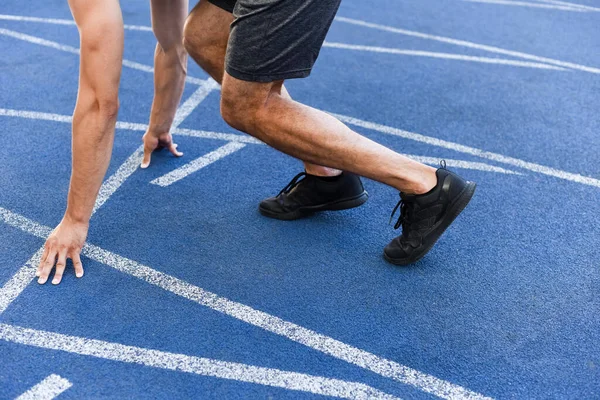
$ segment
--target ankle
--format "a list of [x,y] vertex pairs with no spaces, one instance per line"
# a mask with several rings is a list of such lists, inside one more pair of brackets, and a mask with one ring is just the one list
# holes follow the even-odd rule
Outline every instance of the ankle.
[[335,177],[341,175],[343,171],[335,169],[321,166],[309,164],[305,164],[305,169],[306,173],[312,175],[322,177]]
[[409,183],[401,191],[408,194],[412,194],[419,195],[427,193],[433,189],[437,184],[437,176],[435,168],[428,167],[417,179]]

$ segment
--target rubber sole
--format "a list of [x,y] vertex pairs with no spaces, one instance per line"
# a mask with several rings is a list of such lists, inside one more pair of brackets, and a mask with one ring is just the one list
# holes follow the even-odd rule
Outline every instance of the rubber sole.
[[368,195],[367,191],[363,191],[361,194],[350,198],[340,199],[335,201],[314,206],[302,207],[289,213],[276,213],[259,206],[259,212],[263,215],[270,218],[289,221],[307,217],[317,212],[326,211],[334,211],[355,208],[365,203],[368,199]]
[[413,254],[411,257],[404,259],[399,259],[390,257],[385,252],[383,253],[385,260],[395,265],[404,266],[412,264],[418,261],[426,255],[445,231],[469,203],[473,196],[477,185],[473,182],[467,182],[466,186],[454,202],[450,205],[446,214],[440,221],[438,226],[432,231],[433,239],[430,244],[418,253]]

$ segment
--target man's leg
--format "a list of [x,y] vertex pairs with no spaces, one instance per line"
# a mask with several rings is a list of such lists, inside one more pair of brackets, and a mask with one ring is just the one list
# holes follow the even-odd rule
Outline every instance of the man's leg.
[[248,133],[283,152],[309,162],[356,173],[389,185],[401,191],[401,200],[394,211],[400,207],[400,216],[395,228],[402,226],[403,234],[385,247],[384,254],[388,261],[402,265],[414,262],[424,256],[469,202],[475,190],[475,184],[464,180],[444,167],[437,170],[409,159],[358,134],[330,115],[292,100],[283,94],[283,80],[305,77],[309,75],[341,0],[290,0],[283,2],[276,0],[238,0],[226,55],[226,70],[222,86],[221,109],[223,118],[233,127]]
[[282,94],[281,90],[283,82],[265,83],[242,81],[226,73],[223,81],[221,109],[223,117],[232,127],[250,134],[279,150],[294,157],[338,169],[352,172],[389,185],[404,193],[413,194],[426,193],[434,187],[437,181],[435,169],[405,157],[355,132],[329,114],[297,102]]
[[141,167],[145,168],[149,167],[152,152],[158,148],[166,147],[174,156],[180,156],[184,154],[177,150],[177,145],[173,143],[170,131],[184,88],[187,69],[187,54],[183,46],[183,29],[188,10],[188,0],[151,0],[152,28],[157,40],[154,61],[154,94],[148,130],[144,135],[144,157]]
[[[191,57],[218,83],[222,83],[226,50],[230,31],[230,26],[234,19],[232,13],[216,6],[206,0],[201,0],[190,13],[186,22],[184,32],[184,42],[185,48]],[[342,171],[331,168],[304,162],[306,172],[313,175],[322,176],[338,176]],[[281,90],[282,96],[292,99],[284,85]]]
[[[312,163],[304,162],[305,171],[308,175],[302,180],[298,182],[293,193],[281,193],[276,197],[269,198],[261,202],[259,209],[264,215],[274,218],[289,220],[309,215],[315,211],[347,209],[361,205],[367,200],[368,196],[359,178],[351,174],[342,175],[342,171]],[[187,19],[184,30],[184,45],[190,55],[215,81],[222,83],[227,45],[230,33],[230,26],[234,19],[232,13],[205,0],[201,0],[193,9]],[[286,89],[282,84],[280,92],[284,99],[292,100]],[[339,177],[329,179],[325,177]]]

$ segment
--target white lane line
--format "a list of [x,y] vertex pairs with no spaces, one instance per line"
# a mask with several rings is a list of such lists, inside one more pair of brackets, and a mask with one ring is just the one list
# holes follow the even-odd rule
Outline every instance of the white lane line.
[[518,1],[498,0],[460,0],[466,2],[504,5],[525,7],[528,8],[535,8],[552,9],[565,11],[578,12],[587,12],[587,10],[577,7],[566,6],[535,3]]
[[[181,128],[177,128],[172,131],[172,135],[178,135],[199,138],[222,140],[253,144],[264,144],[264,143],[248,135],[225,133]],[[12,117],[66,123],[72,123],[72,116],[64,115],[33,111],[6,109],[0,108],[0,116]],[[116,125],[116,129],[120,129],[136,131],[147,131],[148,125],[139,123],[125,122],[120,121]]]
[[[2,314],[8,307],[23,291],[31,282],[35,278],[35,274],[41,257],[45,249],[42,247],[10,278],[0,289],[0,314]],[[48,229],[47,234],[43,235],[42,232],[38,232],[34,235],[46,237],[50,232]],[[2,213],[3,209],[0,208],[0,218],[2,217]],[[4,223],[7,221],[1,219]]]
[[264,143],[257,139],[249,135],[243,135],[227,133],[213,132],[212,131],[196,130],[182,128],[178,128],[171,132],[175,135],[188,136],[198,138],[213,139],[229,141],[242,143],[264,145]]
[[[252,325],[284,337],[318,351],[383,376],[414,387],[418,389],[448,400],[467,399],[489,399],[489,398],[447,381],[435,377],[344,343],[301,326],[210,292],[175,277],[166,274],[86,242],[82,252],[84,256],[194,302]],[[22,216],[0,207],[5,223],[36,236],[43,231],[43,226]]]
[[[72,46],[62,44],[52,41],[30,35],[7,29],[0,28],[0,35],[11,37],[20,40],[35,44],[78,55],[80,54],[80,50]],[[123,66],[137,70],[150,73],[154,71],[152,67],[132,61],[123,59]],[[205,80],[191,77],[186,77],[186,82],[198,85],[204,84]]]
[[[80,337],[4,324],[0,324],[0,339],[14,343],[122,362],[169,370],[281,388],[288,390],[301,391],[326,396],[355,400],[382,399],[390,400],[398,398],[361,383],[342,380],[244,364],[169,352]],[[64,392],[70,385],[65,387],[65,382],[59,382],[55,378],[52,385],[46,385],[46,389],[57,391],[59,383]],[[50,399],[53,397],[40,397],[30,396],[23,399]]]
[[[355,45],[332,42],[325,42],[323,47],[369,52],[382,53],[401,55],[424,57],[455,60],[473,62],[492,64],[497,64],[540,69],[565,70],[564,68],[558,67],[553,65],[538,63],[523,61],[495,58],[462,55],[460,54],[435,52],[390,48],[371,46]],[[488,1],[486,0],[462,0],[465,1]]]
[[355,118],[338,114],[330,113],[341,121],[351,125],[357,126],[376,131],[435,146],[453,150],[459,152],[469,154],[501,163],[507,164],[535,172],[554,177],[566,180],[596,187],[600,187],[600,180],[593,178],[580,175],[533,163],[491,152],[432,137],[427,136],[371,122],[365,121]]
[[245,144],[237,142],[231,142],[184,165],[166,174],[151,181],[150,183],[159,186],[166,187],[205,167],[227,156],[232,154],[246,146]]
[[569,2],[554,0],[538,0],[536,1],[547,3],[561,5],[577,8],[579,8],[583,9],[587,11],[591,11],[596,12],[600,11],[600,8],[583,5]]
[[[0,14],[0,20],[16,21],[21,22],[26,22],[45,23],[50,24],[72,26],[77,26],[73,20],[65,19],[45,18],[26,16]],[[124,26],[125,30],[143,31],[152,32],[151,27],[145,26],[129,25],[125,24]]]
[[337,21],[365,27],[404,35],[414,37],[446,43],[460,46],[470,48],[527,59],[535,61],[583,71],[598,74],[600,74],[600,68],[596,68],[549,58],[536,56],[531,54],[509,50],[493,46],[478,44],[473,42],[435,35],[426,34],[420,32],[402,29],[389,26],[381,25],[359,20],[339,16],[334,18]]
[[[566,180],[591,186],[600,187],[600,180],[519,159],[451,142],[428,136],[358,119],[340,114],[329,113],[345,123],[388,134],[448,149],[462,153],[473,155],[536,172]],[[249,136],[178,128],[172,134],[202,138],[233,141],[244,143],[259,144],[263,143]],[[70,122],[71,117],[62,115],[29,111],[5,109],[0,109],[0,116],[5,116],[63,122]],[[122,129],[145,130],[148,125],[124,122],[118,122],[117,127]]]
[[98,209],[114,194],[131,175],[136,171],[142,160],[144,148],[142,144],[120,165],[116,172],[102,183],[92,214],[95,214]]
[[50,375],[17,398],[16,400],[52,400],[71,387],[72,383],[56,374]]
[[401,154],[404,156],[424,164],[434,165],[438,165],[441,160],[445,161],[448,167],[483,171],[488,172],[492,172],[513,175],[524,175],[521,173],[483,163],[460,160],[422,156],[406,154]]
[[212,79],[213,78],[208,78],[184,103],[180,105],[176,112],[172,126],[172,129],[176,129],[198,106],[212,91],[220,88],[217,82]]

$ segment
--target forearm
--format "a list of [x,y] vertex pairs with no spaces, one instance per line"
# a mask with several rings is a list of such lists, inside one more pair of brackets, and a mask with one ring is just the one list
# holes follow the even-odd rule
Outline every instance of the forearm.
[[73,121],[72,152],[72,170],[66,216],[76,222],[86,222],[90,219],[98,193],[110,161],[114,137],[116,118],[116,106],[109,105],[108,108],[100,107],[98,103],[85,106],[78,103],[75,110]]
[[154,97],[150,116],[149,131],[154,134],[158,135],[169,131],[173,123],[177,108],[180,102],[184,88],[187,69],[187,55],[181,43],[175,44],[169,47],[162,47],[160,43],[157,43],[154,61],[155,68],[154,79]]
[[187,70],[187,54],[183,46],[183,28],[188,10],[188,0],[174,0],[170,1],[158,0],[151,0],[152,27],[157,41],[154,60],[154,97],[151,112],[148,132],[156,137],[166,133],[171,129],[178,106],[183,92]]

